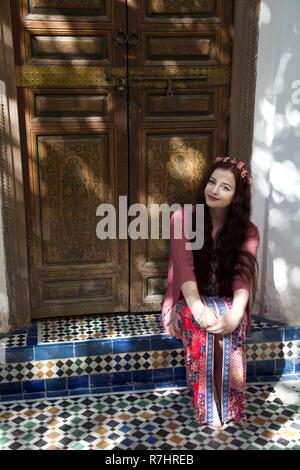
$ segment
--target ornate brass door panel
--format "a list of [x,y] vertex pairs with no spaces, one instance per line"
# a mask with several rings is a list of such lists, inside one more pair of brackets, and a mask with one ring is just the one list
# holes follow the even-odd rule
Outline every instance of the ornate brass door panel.
[[96,208],[102,203],[111,202],[118,208],[118,196],[128,194],[127,119],[127,96],[111,86],[105,79],[107,70],[113,69],[118,74],[126,74],[127,57],[126,49],[115,41],[114,31],[126,31],[126,1],[92,0],[12,0],[14,22],[15,52],[18,69],[20,120],[23,130],[23,161],[27,215],[31,303],[32,317],[38,317],[121,311],[128,311],[129,279],[128,240],[99,240],[96,235]]
[[[191,203],[199,177],[206,163],[218,153],[226,152],[228,147],[229,105],[229,93],[232,43],[231,36],[233,17],[233,0],[136,0],[129,0],[128,5],[128,36],[132,43],[129,47],[129,93],[130,181],[131,203],[144,203],[149,209],[151,203]],[[159,310],[166,287],[166,277],[168,254],[168,242],[159,240],[132,240],[130,254],[131,291],[130,304],[131,311]]]

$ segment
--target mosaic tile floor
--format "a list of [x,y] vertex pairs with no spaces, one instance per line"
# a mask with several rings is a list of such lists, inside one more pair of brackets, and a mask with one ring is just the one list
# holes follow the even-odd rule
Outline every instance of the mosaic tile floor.
[[221,431],[214,430],[208,426],[198,427],[195,421],[193,412],[190,407],[190,396],[188,390],[162,390],[69,398],[29,402],[7,403],[0,405],[0,450],[58,450],[62,449],[77,450],[97,450],[152,449],[197,450],[204,449],[214,450],[234,449],[253,450],[300,449],[300,383],[288,381],[275,384],[252,384],[247,387],[247,397],[248,425],[242,428],[235,424],[229,424]]

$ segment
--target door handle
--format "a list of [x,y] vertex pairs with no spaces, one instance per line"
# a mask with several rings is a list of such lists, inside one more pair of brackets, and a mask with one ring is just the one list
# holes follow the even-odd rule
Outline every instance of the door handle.
[[128,34],[120,28],[118,29],[120,30],[116,30],[114,34],[114,40],[116,45],[121,47],[125,46],[128,41]]
[[137,47],[140,39],[139,34],[136,30],[132,30],[129,34],[128,37],[128,43],[130,47]]
[[122,47],[126,45],[127,42],[130,47],[137,47],[139,43],[139,33],[135,30],[133,30],[128,34],[120,28],[114,32],[114,41],[116,45]]

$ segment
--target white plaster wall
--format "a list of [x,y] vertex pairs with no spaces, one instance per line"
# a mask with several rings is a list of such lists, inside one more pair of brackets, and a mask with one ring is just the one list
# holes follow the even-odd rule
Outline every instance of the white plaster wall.
[[[6,282],[5,257],[4,252],[3,234],[2,207],[2,186],[0,180],[0,333],[4,333],[8,331],[8,302]],[[5,87],[4,82],[0,79],[0,95],[5,96]]]
[[2,203],[0,198],[0,333],[4,333],[8,331],[8,301],[6,284],[5,265],[4,253],[3,236],[3,227],[2,220],[1,205]]
[[258,224],[262,237],[262,245],[260,251],[261,281],[261,295],[264,302],[264,316],[293,324],[300,324],[300,144],[300,0],[262,0],[261,6],[260,21],[255,116],[253,150],[253,172],[254,178],[253,219]]

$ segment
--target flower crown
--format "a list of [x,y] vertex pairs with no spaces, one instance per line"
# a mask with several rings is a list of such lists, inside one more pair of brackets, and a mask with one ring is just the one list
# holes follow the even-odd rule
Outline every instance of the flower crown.
[[214,163],[223,162],[229,162],[235,166],[237,167],[240,172],[242,179],[247,182],[251,185],[252,183],[252,179],[248,174],[248,172],[243,161],[238,161],[235,159],[230,159],[230,157],[228,156],[219,156],[215,159]]

